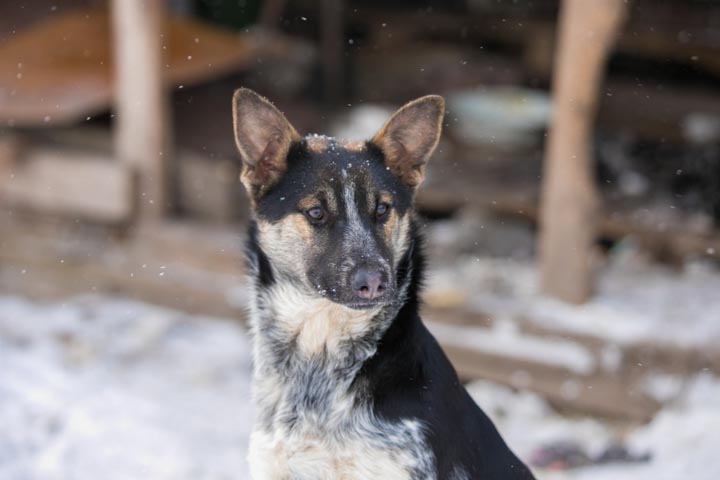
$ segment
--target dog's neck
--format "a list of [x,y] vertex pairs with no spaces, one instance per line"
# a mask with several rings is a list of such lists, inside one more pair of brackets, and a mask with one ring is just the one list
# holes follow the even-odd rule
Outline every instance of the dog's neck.
[[298,408],[314,410],[319,424],[327,420],[326,416],[333,415],[333,405],[350,399],[350,389],[362,383],[358,378],[365,363],[376,354],[379,343],[401,311],[417,310],[417,289],[422,262],[415,230],[407,250],[400,261],[397,274],[398,286],[396,300],[382,307],[364,310],[355,310],[302,290],[276,273],[270,260],[259,245],[255,228],[251,225],[248,244],[248,262],[252,280],[251,325],[254,347],[255,395],[260,412],[260,422],[277,422],[279,417],[291,422],[298,416]]

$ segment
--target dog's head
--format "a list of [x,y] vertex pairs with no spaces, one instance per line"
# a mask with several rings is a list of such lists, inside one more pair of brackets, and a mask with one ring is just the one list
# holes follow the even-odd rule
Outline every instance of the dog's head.
[[375,307],[392,301],[396,290],[398,263],[408,248],[412,205],[415,191],[424,179],[426,165],[438,142],[444,113],[444,100],[438,96],[427,96],[409,103],[396,112],[374,138],[366,142],[351,142],[316,136],[301,137],[280,112],[268,101],[250,90],[240,89],[233,96],[234,137],[242,159],[241,180],[249,193],[256,222],[259,246],[267,257],[275,276],[288,279],[308,292],[354,309]]

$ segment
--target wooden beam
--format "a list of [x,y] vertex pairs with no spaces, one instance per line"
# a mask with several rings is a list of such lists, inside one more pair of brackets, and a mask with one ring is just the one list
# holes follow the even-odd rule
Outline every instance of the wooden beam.
[[[537,393],[551,403],[563,409],[614,418],[647,423],[659,409],[660,404],[638,389],[629,389],[627,384],[611,375],[577,376],[562,368],[542,365],[537,363],[445,344],[444,349],[458,372],[459,376],[464,379],[480,378],[513,387],[521,387]],[[519,377],[528,382],[519,385],[512,382]]]
[[[0,96],[0,125],[6,126],[41,128],[75,125],[114,106],[115,96],[114,85],[113,31],[107,27],[112,24],[108,2],[90,1],[97,7],[63,9],[10,36],[0,44],[0,90],[14,94]],[[252,71],[258,67],[258,57],[275,62],[309,62],[316,52],[308,41],[275,32],[272,36],[256,30],[238,33],[190,17],[168,15],[163,27],[163,76],[167,88],[198,85],[232,73]],[[164,0],[153,0],[160,5]]]
[[541,291],[546,294],[571,303],[583,303],[592,294],[594,281],[591,263],[599,203],[599,197],[594,179],[591,150],[593,125],[606,58],[624,17],[626,5],[623,0],[600,0],[589,2],[582,0],[565,0],[562,5],[557,59],[553,82],[554,113],[546,151],[541,200],[541,227],[539,239]]
[[28,153],[21,159],[10,165],[6,165],[0,179],[0,199],[12,208],[45,214],[58,215],[73,219],[87,220],[105,224],[122,224],[128,222],[131,217],[134,201],[134,178],[130,167],[105,156],[89,154],[75,151],[65,151],[54,149],[35,149]]
[[27,221],[19,214],[8,215],[5,210],[0,210],[0,291],[44,300],[66,298],[91,292],[108,294],[146,301],[194,313],[243,319],[245,307],[232,297],[236,290],[243,291],[243,257],[240,236],[236,229],[215,227],[204,224],[171,224],[163,222],[149,222],[140,225],[130,238],[121,238],[118,230],[95,225],[60,222],[50,219]]
[[[706,257],[715,259],[720,258],[720,232],[716,231],[704,232],[695,231],[682,224],[666,226],[659,226],[652,223],[638,221],[633,214],[620,214],[606,215],[598,219],[596,230],[596,240],[602,238],[618,241],[624,238],[630,238],[637,242],[640,248],[652,254],[656,258],[674,264],[681,265],[688,257]],[[539,223],[540,215],[536,202],[530,199],[515,199],[508,197],[496,201],[486,206],[489,210],[498,215],[523,219],[535,224]]]
[[163,47],[168,40],[163,35],[164,2],[157,0],[113,0],[112,5],[113,40],[115,61],[116,118],[115,123],[117,157],[123,162],[136,168],[139,174],[139,187],[138,212],[142,220],[158,219],[167,211],[170,204],[168,171],[171,154],[169,147],[170,128],[168,95],[163,86]]
[[21,140],[16,134],[6,134],[1,136],[0,137],[0,183],[4,180],[7,175],[9,175],[12,169],[20,157],[21,145]]

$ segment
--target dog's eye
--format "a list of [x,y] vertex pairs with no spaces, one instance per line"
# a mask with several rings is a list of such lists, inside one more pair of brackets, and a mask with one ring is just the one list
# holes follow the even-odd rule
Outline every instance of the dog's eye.
[[387,214],[388,210],[389,212],[390,206],[386,203],[379,203],[376,209],[376,217],[380,218]]
[[313,221],[317,222],[323,220],[323,219],[325,215],[323,209],[319,207],[315,207],[307,210],[306,215]]

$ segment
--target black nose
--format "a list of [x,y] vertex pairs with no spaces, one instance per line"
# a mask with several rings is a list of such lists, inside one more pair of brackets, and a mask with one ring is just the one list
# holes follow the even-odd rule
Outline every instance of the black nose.
[[368,300],[372,300],[381,297],[386,290],[386,286],[381,272],[360,269],[354,275],[351,286],[360,298]]

